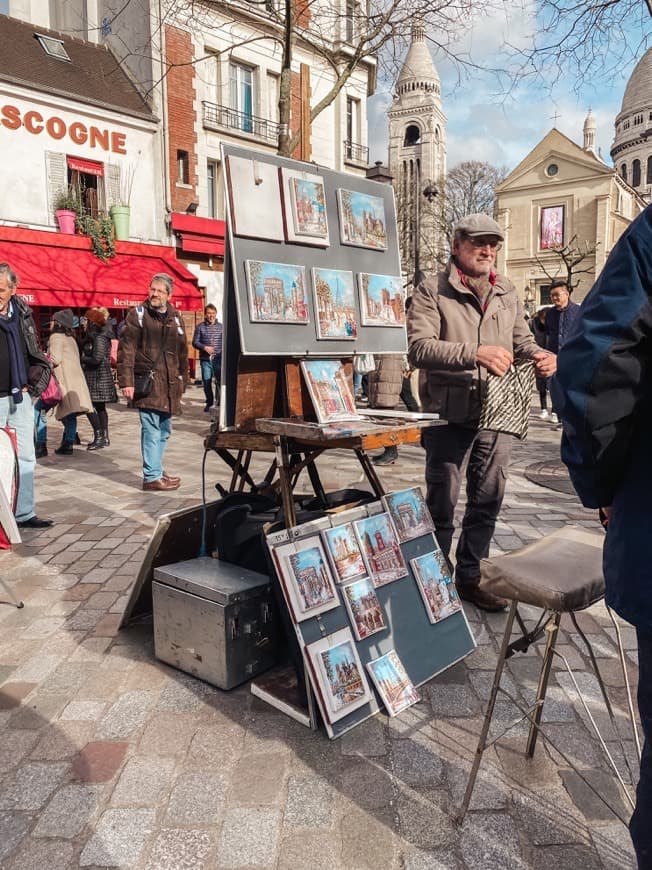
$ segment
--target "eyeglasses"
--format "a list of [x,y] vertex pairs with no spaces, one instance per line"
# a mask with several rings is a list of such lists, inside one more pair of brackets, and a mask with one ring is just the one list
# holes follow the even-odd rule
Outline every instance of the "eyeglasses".
[[169,295],[168,291],[164,289],[150,287],[149,291],[151,295]]
[[465,236],[465,239],[475,248],[489,247],[493,250],[499,251],[502,247],[502,242],[492,237],[476,236]]

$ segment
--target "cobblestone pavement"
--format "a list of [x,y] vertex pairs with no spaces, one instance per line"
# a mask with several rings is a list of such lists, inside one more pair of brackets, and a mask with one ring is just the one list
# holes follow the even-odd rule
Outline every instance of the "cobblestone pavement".
[[[25,602],[23,610],[0,604],[0,866],[5,870],[124,867],[155,869],[240,868],[439,870],[509,868],[633,868],[628,832],[557,755],[540,741],[534,760],[525,761],[523,724],[486,753],[471,810],[461,828],[454,822],[480,727],[505,617],[467,610],[479,649],[424,687],[424,700],[395,719],[379,715],[335,742],[308,730],[251,696],[246,686],[225,694],[155,661],[149,626],[118,632],[118,623],[157,514],[198,503],[201,496],[202,436],[208,425],[199,388],[193,387],[184,401],[184,416],[176,420],[166,462],[170,472],[183,475],[182,489],[169,493],[142,493],[137,416],[123,406],[110,409],[112,447],[91,454],[79,447],[71,458],[52,455],[62,428],[51,424],[50,455],[37,466],[38,511],[57,520],[52,530],[25,532],[24,544],[0,556],[2,576]],[[535,419],[529,440],[516,448],[504,509],[496,532],[495,550],[511,550],[570,521],[593,527],[596,521],[572,496],[538,487],[524,478],[523,469],[532,462],[556,458],[559,433]],[[627,815],[613,778],[607,771],[568,678],[555,668],[544,717],[550,734],[600,791]],[[580,615],[619,707],[624,703],[609,617],[600,605]],[[424,456],[417,446],[400,448],[400,461],[380,472],[388,490],[422,482]],[[533,696],[540,650],[509,660],[510,692],[522,700]],[[320,465],[327,489],[355,485],[363,480],[355,458],[340,451]],[[565,630],[560,647],[592,699],[597,697],[579,636]],[[228,483],[229,474],[215,455],[207,461],[208,481]],[[515,717],[512,703],[500,700],[495,723],[501,728]],[[635,632],[623,628],[628,660],[635,680]],[[623,758],[613,730],[607,730],[608,744],[618,759]],[[253,474],[261,477],[267,463],[255,460]]]

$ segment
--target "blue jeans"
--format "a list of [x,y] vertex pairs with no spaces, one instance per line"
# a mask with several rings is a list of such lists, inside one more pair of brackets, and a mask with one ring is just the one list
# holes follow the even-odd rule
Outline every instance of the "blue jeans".
[[[48,410],[39,398],[34,406],[34,418],[36,438],[36,443],[42,445],[47,445],[47,416]],[[62,421],[64,426],[63,440],[67,442],[74,443],[77,432],[77,415],[72,414],[64,417]]]
[[215,399],[213,391],[213,380],[215,380],[217,389],[219,390],[221,365],[221,356],[216,356],[211,359],[200,360],[202,382],[205,394],[206,401],[206,405],[210,407],[215,403]]
[[652,818],[652,635],[637,629],[639,678],[637,699],[644,738],[640,769],[640,777],[637,789],[635,810],[630,822],[630,831],[637,857],[639,870],[650,870],[652,866],[652,826],[650,822]]
[[141,428],[141,448],[143,463],[143,475],[145,482],[149,482],[161,479],[163,475],[163,456],[167,442],[171,434],[172,428],[171,414],[153,410],[139,409]]
[[8,426],[16,430],[19,471],[20,477],[16,509],[15,514],[17,521],[22,522],[35,516],[34,501],[34,469],[36,464],[34,446],[34,419],[32,401],[30,395],[24,391],[22,403],[15,403],[11,397],[0,397],[0,427]]

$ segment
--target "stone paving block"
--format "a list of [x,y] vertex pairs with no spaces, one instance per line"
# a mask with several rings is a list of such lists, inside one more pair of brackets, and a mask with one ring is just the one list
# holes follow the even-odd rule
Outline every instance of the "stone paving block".
[[431,852],[418,851],[404,857],[403,864],[405,870],[461,870],[462,866],[459,856],[451,849],[435,850]]
[[388,810],[366,811],[352,805],[347,805],[340,824],[342,845],[342,863],[344,867],[367,868],[392,868],[396,866],[398,857],[396,837],[397,829],[395,814]]
[[155,839],[149,854],[149,858],[145,866],[145,870],[197,870],[203,870],[214,864],[209,859],[215,847],[214,836],[211,832],[203,830],[196,830],[163,828]]
[[93,835],[87,843],[82,852],[79,863],[80,868],[92,866],[133,868],[137,865],[142,851],[153,830],[156,813],[150,809],[109,809],[102,815]]
[[559,748],[570,761],[581,768],[599,766],[603,763],[602,751],[597,743],[590,735],[586,727],[581,722],[558,724],[552,723],[545,726],[549,741],[547,748],[554,764],[560,767],[566,767],[568,763],[555,747]]
[[81,584],[76,576],[75,578],[75,584],[66,590],[63,596],[63,600],[80,601],[85,600],[97,591],[102,588],[100,584]]
[[567,843],[588,843],[588,834],[584,819],[561,785],[558,786],[538,786],[534,789],[527,786],[521,789],[515,789],[513,793],[513,815],[524,836],[534,845],[557,845]]
[[93,629],[105,614],[99,610],[82,609],[77,611],[67,619],[65,624],[69,630],[80,630],[87,631]]
[[125,693],[113,704],[100,724],[96,736],[101,739],[111,740],[129,737],[137,730],[141,728],[148,718],[149,711],[156,701],[158,692],[134,691]]
[[221,815],[226,794],[226,785],[225,778],[221,775],[207,769],[188,773],[182,773],[178,778],[171,793],[165,817],[166,824],[173,825],[213,825]]
[[66,762],[49,764],[34,762],[28,762],[17,769],[14,774],[3,783],[3,789],[0,793],[0,810],[19,810],[32,811],[41,808],[55,789],[60,785],[69,767]]
[[637,862],[628,829],[619,822],[612,822],[601,826],[594,825],[591,829],[591,838],[601,860],[604,870],[637,870]]
[[227,812],[223,824],[217,852],[217,864],[218,868],[257,867],[273,867],[276,863],[276,854],[280,823],[280,814],[279,810],[244,808],[234,808]]
[[[587,633],[586,637],[590,644],[597,659],[602,658],[613,659],[617,654],[616,648],[604,633],[597,634],[593,633]],[[568,636],[578,649],[584,656],[588,656],[588,650],[581,635],[569,631]]]
[[[494,671],[482,670],[472,670],[469,676],[473,689],[484,705],[489,699],[494,679]],[[520,698],[520,693],[515,683],[506,669],[501,676],[501,690],[508,692],[512,697]]]
[[129,746],[127,742],[107,741],[95,741],[87,744],[78,754],[73,761],[71,773],[73,779],[84,782],[93,783],[105,782],[111,780],[122,765]]
[[470,685],[439,684],[434,680],[428,687],[428,695],[433,712],[439,717],[464,717],[476,715],[481,709],[480,700]]
[[65,621],[65,617],[43,617],[33,621],[28,628],[23,631],[21,635],[24,639],[37,639],[50,637],[64,625]]
[[156,707],[159,712],[167,711],[183,713],[192,712],[200,708],[204,702],[204,699],[216,691],[213,687],[196,679],[175,672],[173,678],[168,680],[160,693]]
[[511,739],[506,737],[494,746],[498,756],[500,768],[508,783],[527,789],[535,789],[542,785],[553,785],[557,786],[561,784],[558,765],[552,761],[543,742],[538,743],[534,756],[530,759],[525,752],[525,743],[520,739]]
[[120,624],[122,620],[122,614],[115,614],[106,614],[97,624],[93,630],[94,636],[103,637],[115,637],[119,630]]
[[451,815],[448,794],[443,790],[431,790],[426,794],[421,794],[408,790],[401,791],[396,802],[396,811],[398,815],[398,827],[401,837],[412,846],[422,850],[429,851],[452,846],[458,837]]
[[340,861],[340,844],[330,829],[325,829],[319,832],[315,831],[302,831],[299,836],[295,831],[283,837],[279,851],[278,870],[345,870],[344,866]]
[[[139,751],[142,755],[171,756],[181,757],[185,755],[193,737],[200,727],[195,717],[189,714],[157,713],[151,715],[144,729],[139,745]],[[128,680],[126,686],[133,685]]]
[[613,812],[594,792],[591,787],[597,791],[616,811],[622,817],[628,817],[628,812],[617,781],[613,775],[604,771],[594,769],[582,771],[582,775],[590,785],[583,781],[575,771],[567,769],[560,771],[562,781],[572,800],[582,813],[585,818],[591,820],[611,820],[615,817]]
[[111,569],[103,568],[94,568],[94,569],[85,574],[81,579],[81,583],[85,583],[102,584],[111,577],[112,572]]
[[392,760],[392,770],[394,775],[400,783],[417,787],[427,787],[441,784],[443,779],[443,766],[441,758],[434,743],[416,734],[412,740],[400,740],[392,744],[391,752]]
[[0,860],[5,859],[19,843],[26,833],[31,823],[30,817],[23,813],[4,811],[0,810]]
[[36,839],[26,838],[21,842],[20,846],[12,856],[8,863],[1,865],[8,870],[44,870],[72,870],[74,854],[76,850],[72,844],[60,839],[43,841]]
[[25,700],[21,706],[11,712],[8,724],[11,729],[32,729],[36,730],[44,728],[48,722],[54,720],[65,703],[66,699],[64,695],[37,692],[31,694],[29,698]]
[[69,703],[61,713],[60,720],[83,721],[95,721],[101,718],[106,708],[106,704],[101,701],[74,701]]
[[46,685],[40,690],[55,693],[75,693],[96,670],[98,666],[95,662],[72,662],[66,661],[59,665],[52,675],[49,678]]
[[[293,776],[288,780],[287,800],[284,816],[284,825],[294,827],[330,827],[333,817],[333,792],[331,787],[325,782],[318,779],[314,776]],[[303,835],[299,835],[299,839],[303,839]]]
[[12,729],[3,734],[3,738],[0,744],[0,766],[1,776],[18,766],[24,758],[28,756],[34,746],[39,739],[39,732],[32,730],[16,730]]
[[59,722],[55,725],[47,725],[40,733],[40,740],[31,753],[31,758],[35,760],[42,760],[55,761],[72,758],[89,741],[94,731],[94,724],[87,722]]
[[287,754],[257,754],[245,755],[238,760],[233,770],[231,787],[228,796],[229,803],[235,805],[271,805],[279,803],[284,786],[287,767]]
[[367,720],[341,737],[339,741],[342,755],[352,755],[370,757],[379,757],[387,754],[388,748],[386,736],[386,730],[380,717],[377,716]]
[[86,785],[69,785],[63,787],[57,792],[41,814],[38,822],[33,832],[33,837],[57,837],[68,839],[76,837],[94,819],[102,792],[101,787]]
[[169,790],[174,768],[174,760],[169,758],[135,757],[128,760],[120,775],[111,797],[111,803],[115,806],[155,806]]
[[544,847],[534,850],[531,864],[532,870],[549,870],[553,867],[557,870],[599,870],[603,870],[603,865],[596,850],[590,846],[580,845],[567,845],[561,846],[554,846]]
[[488,868],[500,868],[500,870],[528,870],[528,866],[521,854],[518,830],[511,816],[506,813],[471,813],[465,819],[460,832],[460,849],[465,866],[469,870],[488,870]]
[[[489,754],[486,750],[482,764],[477,777],[469,807],[469,811],[478,810],[503,810],[508,806],[511,795],[511,788],[499,767],[490,763]],[[471,771],[471,764],[458,759],[454,762],[450,761],[446,763],[446,778],[454,806],[461,806],[464,798]]]

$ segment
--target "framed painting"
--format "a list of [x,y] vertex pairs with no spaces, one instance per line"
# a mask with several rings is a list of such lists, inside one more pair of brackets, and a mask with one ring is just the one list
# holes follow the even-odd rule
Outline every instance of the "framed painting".
[[226,181],[233,235],[271,241],[284,241],[283,215],[278,172],[276,164],[229,155],[226,158]]
[[358,332],[353,277],[353,272],[342,270],[318,268],[312,269],[315,306],[317,314],[317,339],[356,340]]
[[404,542],[435,531],[431,516],[421,490],[418,486],[396,492],[390,493],[383,497],[383,501],[390,514],[400,542]]
[[384,512],[354,522],[355,531],[375,586],[379,587],[393,581],[400,579],[409,573],[401,552],[398,539],[388,512]]
[[306,646],[305,650],[315,679],[324,714],[328,721],[332,723],[346,716],[354,710],[370,702],[373,697],[350,630],[346,628]]
[[355,191],[339,188],[337,194],[340,229],[340,239],[342,244],[380,250],[386,250],[388,246],[387,225],[383,198]]
[[540,215],[540,249],[549,249],[563,246],[564,242],[564,230],[565,208],[562,204],[557,206],[542,207]]
[[366,575],[367,571],[352,523],[347,523],[322,531],[323,540],[334,571],[336,581],[340,583],[348,582]]
[[400,659],[395,650],[391,650],[378,659],[368,662],[367,666],[373,682],[390,716],[394,716],[421,700],[420,695],[410,680]]
[[250,316],[251,322],[305,324],[309,322],[309,315],[305,274],[305,270],[303,266],[252,260],[246,260],[245,264]]
[[434,624],[457,612],[461,609],[461,603],[456,591],[445,556],[438,547],[437,549],[411,560],[414,576],[430,621]]
[[401,278],[397,277],[364,273],[359,273],[358,277],[361,307],[361,323],[365,326],[404,327],[406,322],[405,295]]
[[360,641],[373,634],[386,628],[383,611],[370,578],[364,578],[342,587],[342,593],[356,639]]
[[317,418],[320,423],[327,423],[345,420],[359,419],[350,383],[343,365],[340,360],[316,360],[310,359],[301,361],[301,367]]
[[340,606],[340,601],[320,538],[315,535],[296,542],[275,548],[275,560],[282,573],[295,622],[299,622]]
[[285,233],[287,242],[300,243],[325,247],[329,246],[329,234],[326,207],[325,188],[323,178],[319,175],[286,168],[280,168],[284,207]]

